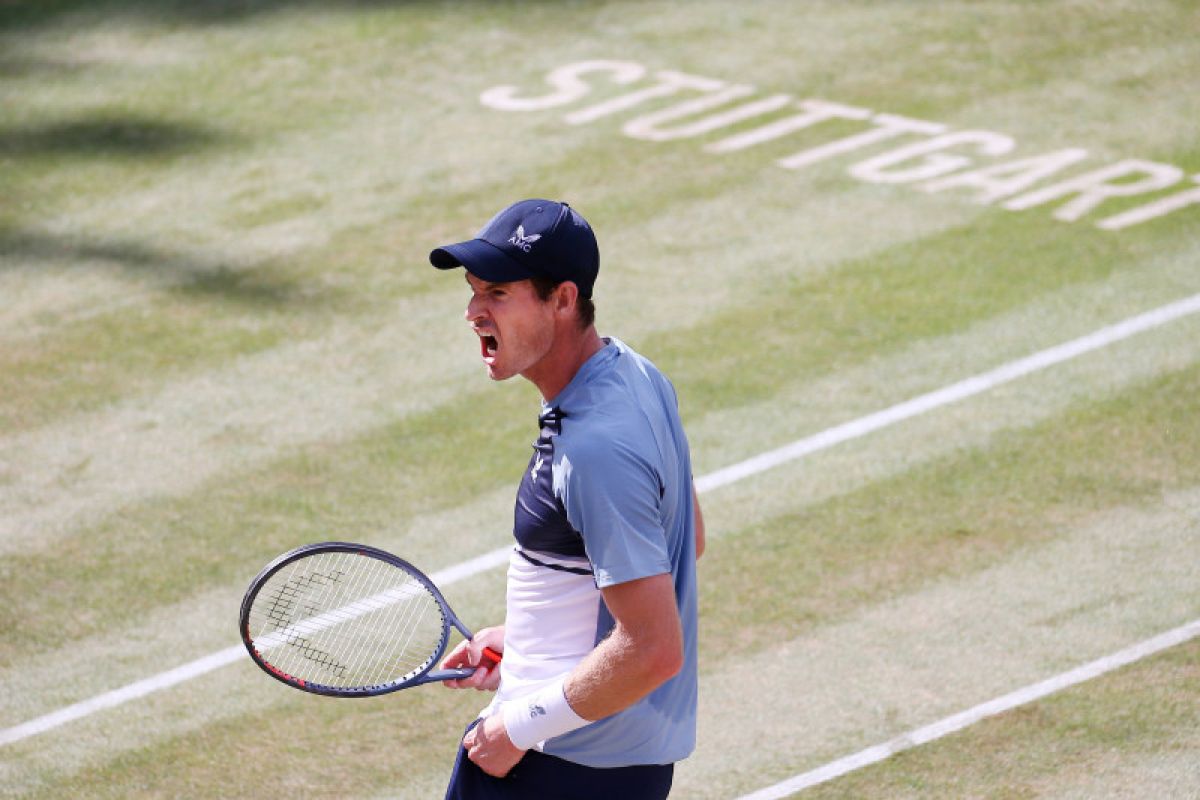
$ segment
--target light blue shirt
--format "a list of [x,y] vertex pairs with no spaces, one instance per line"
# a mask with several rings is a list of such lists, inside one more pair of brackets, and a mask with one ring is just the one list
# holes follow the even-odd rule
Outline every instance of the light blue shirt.
[[[616,339],[608,339],[605,347],[591,357],[559,395],[544,405],[559,412],[561,431],[547,436],[551,446],[538,454],[552,457],[547,471],[555,506],[563,512],[572,532],[579,537],[599,589],[663,573],[672,574],[684,641],[684,663],[680,673],[626,710],[545,743],[543,751],[570,761],[596,767],[673,763],[689,756],[695,745],[697,694],[697,602],[694,510],[690,455],[673,386],[653,364]],[[602,601],[595,608],[595,644],[608,635],[615,623]],[[539,471],[526,472],[534,485]]]

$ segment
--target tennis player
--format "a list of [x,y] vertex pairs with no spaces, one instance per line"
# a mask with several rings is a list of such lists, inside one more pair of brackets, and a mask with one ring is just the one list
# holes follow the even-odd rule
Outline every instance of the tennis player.
[[[465,317],[479,340],[481,358],[494,381],[520,375],[534,384],[543,398],[537,439],[517,491],[505,624],[481,630],[446,656],[445,666],[478,666],[473,676],[446,685],[496,691],[463,737],[446,798],[546,798],[645,800],[669,795],[674,765],[694,749],[697,699],[697,628],[696,561],[704,547],[703,523],[694,489],[690,457],[673,387],[654,365],[616,338],[601,338],[595,329],[592,294],[599,267],[599,250],[590,224],[566,203],[535,199],[518,202],[497,214],[474,239],[432,250],[430,261],[441,270],[464,266],[471,294]],[[484,645],[504,653],[498,668],[480,664]]]

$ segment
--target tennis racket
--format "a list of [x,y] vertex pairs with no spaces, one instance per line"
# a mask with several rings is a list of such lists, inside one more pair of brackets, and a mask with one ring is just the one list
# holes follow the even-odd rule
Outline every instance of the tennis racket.
[[[473,633],[458,619],[432,581],[416,567],[390,553],[365,545],[342,542],[326,542],[299,547],[274,559],[252,580],[241,605],[239,626],[243,642],[254,662],[271,676],[292,687],[318,694],[342,697],[374,696],[431,682],[470,677],[476,668],[433,669],[447,650],[451,625],[470,640]],[[500,662],[501,654],[484,647],[485,666]]]

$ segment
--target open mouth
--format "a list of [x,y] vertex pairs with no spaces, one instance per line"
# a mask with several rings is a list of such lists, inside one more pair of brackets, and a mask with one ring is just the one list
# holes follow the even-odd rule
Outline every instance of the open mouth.
[[499,345],[496,337],[489,335],[484,335],[480,334],[481,355],[485,363],[492,363],[496,357]]

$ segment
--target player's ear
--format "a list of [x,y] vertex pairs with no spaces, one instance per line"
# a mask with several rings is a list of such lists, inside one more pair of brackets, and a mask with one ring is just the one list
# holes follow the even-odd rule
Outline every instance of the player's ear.
[[559,313],[574,314],[579,296],[579,290],[577,285],[571,281],[563,281],[556,287],[554,297],[555,307],[555,311]]

